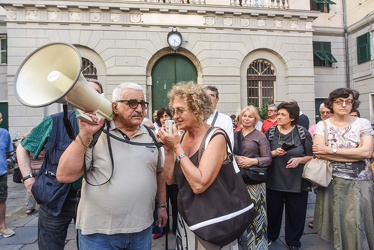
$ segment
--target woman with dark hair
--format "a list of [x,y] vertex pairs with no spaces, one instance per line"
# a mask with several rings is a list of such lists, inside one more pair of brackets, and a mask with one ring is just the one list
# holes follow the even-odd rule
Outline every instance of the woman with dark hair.
[[156,120],[155,120],[158,126],[158,129],[155,131],[157,132],[159,128],[163,127],[166,120],[168,120],[172,119],[172,117],[171,110],[168,108],[160,108],[157,112],[156,116]]
[[350,115],[356,117],[361,117],[360,113],[357,109],[353,109],[350,111]]
[[[373,152],[374,144],[373,137],[374,133],[370,123],[367,119],[355,117],[350,115],[351,109],[357,109],[360,102],[358,101],[359,95],[357,91],[346,88],[340,88],[331,92],[324,104],[331,109],[331,111],[334,115],[330,118],[326,120],[326,128],[322,122],[318,123],[313,140],[314,142],[313,151],[316,156],[323,159],[330,160],[333,168],[333,179],[327,188],[318,188],[315,207],[314,222],[314,227],[322,238],[333,242],[336,249],[359,249],[365,250],[374,249],[374,185],[372,180],[373,176],[372,170],[370,164],[370,158]],[[327,146],[325,143],[325,128],[327,131]]]
[[284,102],[278,105],[277,118],[278,125],[272,127],[266,132],[266,136],[270,142],[272,158],[272,162],[268,169],[267,192],[266,191],[268,223],[268,237],[269,245],[279,237],[282,222],[283,210],[283,206],[285,209],[285,240],[290,249],[299,249],[301,245],[300,240],[304,230],[307,206],[308,193],[311,189],[310,183],[302,178],[304,164],[312,158],[312,139],[310,134],[304,127],[297,125],[300,109],[296,102]]

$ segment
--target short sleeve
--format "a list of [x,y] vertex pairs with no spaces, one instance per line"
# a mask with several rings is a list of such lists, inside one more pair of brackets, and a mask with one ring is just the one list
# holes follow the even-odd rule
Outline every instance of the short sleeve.
[[323,121],[319,121],[317,124],[315,131],[314,135],[315,134],[324,136],[325,131],[325,127]]
[[362,118],[356,118],[360,120],[359,121],[361,125],[360,133],[360,137],[369,136],[371,135],[372,137],[374,134],[374,130],[372,128],[370,121],[366,119]]

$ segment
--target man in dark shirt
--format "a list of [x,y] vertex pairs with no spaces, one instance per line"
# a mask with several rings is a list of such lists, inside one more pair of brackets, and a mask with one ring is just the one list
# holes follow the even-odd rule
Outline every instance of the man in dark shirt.
[[[305,113],[304,115],[300,109],[299,119],[297,123],[298,125],[302,126],[308,130],[309,128],[309,119],[307,115],[306,117]],[[287,101],[290,103],[296,103],[298,106],[298,104],[295,100],[291,99]]]
[[[81,179],[71,184],[70,188],[62,206],[61,211],[54,215],[49,212],[48,208],[43,205],[40,205],[38,225],[38,246],[40,250],[63,250],[64,248],[68,228],[72,220],[76,220],[76,208],[79,201],[79,192],[81,184]],[[22,179],[28,193],[32,194],[31,189],[35,181],[35,177],[32,173],[30,157],[30,152],[34,154],[34,160],[38,157],[39,153],[44,149],[51,137],[51,133],[55,125],[53,122],[52,116],[46,116],[39,125],[32,130],[25,140],[24,139],[17,148],[17,158],[19,167],[22,173],[23,178]],[[87,79],[88,83],[99,93],[103,92],[102,86],[96,79]],[[58,123],[63,123],[62,119],[63,115],[60,115],[58,119]],[[47,153],[46,153],[45,160],[53,157]],[[66,140],[64,141],[72,141],[65,132]],[[63,125],[57,128],[66,129]],[[76,124],[78,120],[74,117]]]

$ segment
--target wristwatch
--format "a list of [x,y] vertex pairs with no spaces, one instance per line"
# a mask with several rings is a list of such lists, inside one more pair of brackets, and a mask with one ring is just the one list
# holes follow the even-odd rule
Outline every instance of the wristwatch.
[[187,156],[186,153],[183,153],[179,155],[176,157],[177,162],[181,162],[180,161],[183,157]]
[[334,157],[336,155],[337,151],[336,147],[335,149],[334,147],[332,150]]
[[164,204],[160,204],[159,203],[158,208],[167,208],[167,203],[162,203]]
[[31,174],[24,176],[26,177],[21,178],[21,182],[23,183],[25,181],[30,178],[33,178],[34,176],[32,173]]

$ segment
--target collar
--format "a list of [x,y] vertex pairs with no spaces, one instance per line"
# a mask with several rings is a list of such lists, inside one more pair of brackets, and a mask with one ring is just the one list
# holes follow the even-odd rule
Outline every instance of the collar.
[[[138,131],[135,133],[134,137],[138,135],[148,133],[147,129],[145,128],[143,124],[141,124]],[[111,121],[110,122],[110,131],[118,131],[116,132],[120,133],[118,128],[115,124],[113,120]]]

